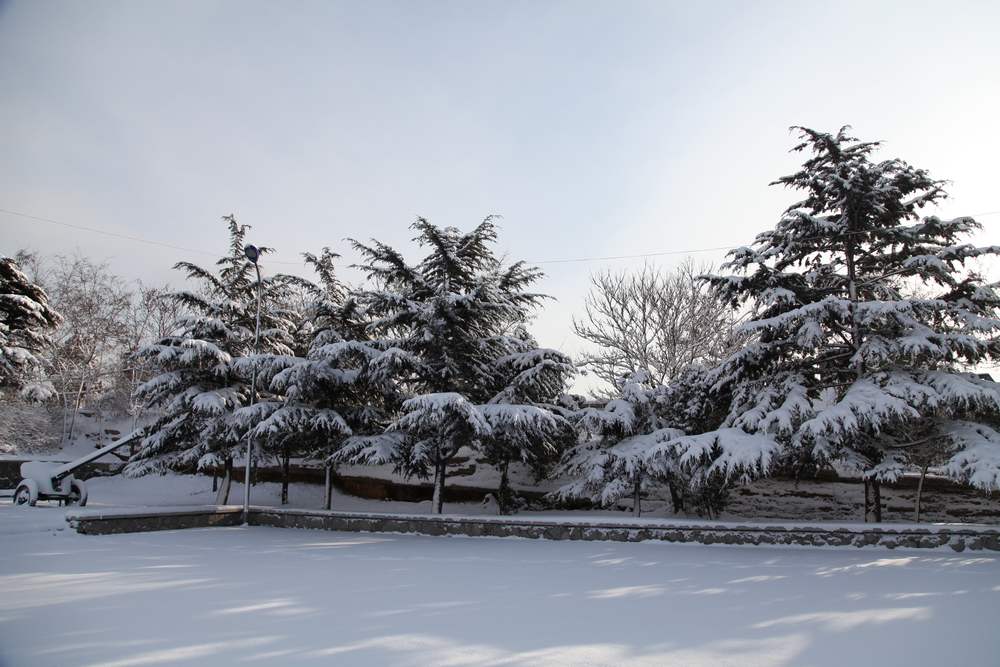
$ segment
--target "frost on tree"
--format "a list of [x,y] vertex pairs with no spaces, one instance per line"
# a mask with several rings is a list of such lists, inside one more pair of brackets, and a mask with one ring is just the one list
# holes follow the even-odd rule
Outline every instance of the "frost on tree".
[[821,462],[838,461],[858,469],[866,481],[866,519],[880,520],[879,482],[895,480],[912,464],[911,453],[930,444],[946,454],[945,470],[982,488],[996,488],[997,443],[991,430],[976,426],[996,419],[1000,409],[997,386],[966,371],[979,364],[996,360],[1000,349],[997,290],[976,272],[974,259],[999,253],[999,247],[976,247],[965,240],[981,226],[971,218],[920,217],[920,211],[946,197],[942,182],[898,159],[873,160],[878,142],[858,142],[845,128],[833,135],[797,127],[803,141],[794,150],[810,154],[800,171],[775,182],[802,193],[802,199],[787,209],[774,229],[758,234],[752,246],[733,250],[726,266],[734,274],[709,277],[718,294],[734,306],[750,306],[753,319],[741,327],[751,341],[722,364],[715,374],[715,388],[724,387],[733,395],[723,427],[711,436],[739,443],[743,434],[759,435],[781,445],[787,455]]
[[61,320],[60,315],[48,305],[48,296],[42,288],[31,282],[12,258],[0,256],[0,396],[7,389],[16,390],[22,397],[34,400],[46,400],[55,393],[50,383],[37,380],[38,373],[45,367],[40,353],[51,344],[50,332]]
[[[234,418],[237,409],[250,403],[250,383],[252,366],[244,361],[252,355],[257,299],[255,271],[243,252],[248,226],[238,224],[234,216],[225,216],[230,236],[229,253],[216,262],[218,269],[213,271],[188,262],[180,262],[175,267],[197,284],[197,288],[168,295],[190,313],[178,321],[172,334],[140,349],[137,355],[156,369],[157,374],[139,388],[139,394],[160,416],[147,430],[139,448],[126,467],[125,474],[133,476],[169,470],[225,466],[227,475],[220,493],[220,502],[226,502],[233,459],[239,452],[250,420]],[[291,355],[288,313],[272,304],[279,303],[285,288],[283,276],[265,278],[262,291],[260,350],[272,354]]]
[[[360,293],[358,299],[371,318],[372,347],[382,351],[377,363],[385,372],[396,371],[401,390],[411,397],[402,406],[403,413],[385,433],[350,440],[339,455],[342,460],[373,463],[392,462],[403,473],[434,478],[434,512],[442,511],[447,466],[463,446],[483,452],[484,442],[499,429],[540,429],[544,419],[514,419],[515,408],[481,408],[489,404],[502,405],[503,399],[494,400],[505,388],[498,380],[498,365],[503,359],[526,351],[509,333],[524,323],[543,297],[527,290],[541,273],[519,261],[505,267],[493,250],[497,232],[492,216],[467,233],[451,227],[440,228],[420,218],[413,225],[418,245],[430,251],[417,265],[409,265],[398,251],[377,241],[369,245],[353,242],[365,260],[362,267],[375,287]],[[539,357],[533,365],[549,363]],[[524,410],[524,415],[540,413]]]

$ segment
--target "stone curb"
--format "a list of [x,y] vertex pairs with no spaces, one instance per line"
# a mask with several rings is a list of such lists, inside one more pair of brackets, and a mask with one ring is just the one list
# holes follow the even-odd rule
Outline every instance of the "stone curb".
[[[937,548],[947,546],[955,551],[974,550],[1000,551],[1000,530],[985,526],[935,526],[924,528],[832,527],[810,526],[636,522],[577,522],[509,517],[430,516],[284,509],[251,506],[249,525],[355,532],[404,533],[434,536],[445,535],[570,540],[635,542],[654,540],[682,543],[720,544],[881,547],[890,548]],[[67,520],[79,533],[92,535],[220,526],[237,526],[243,523],[242,508],[238,506],[98,511],[89,510],[67,513]]]

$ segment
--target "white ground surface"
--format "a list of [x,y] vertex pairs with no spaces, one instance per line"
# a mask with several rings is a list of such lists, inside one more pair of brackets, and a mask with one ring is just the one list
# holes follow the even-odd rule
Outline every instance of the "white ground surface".
[[910,665],[995,664],[1000,647],[996,624],[1000,607],[1000,558],[991,554],[914,551],[595,543],[337,533],[260,528],[224,528],[112,536],[80,536],[64,528],[62,508],[15,508],[3,503],[0,516],[0,665],[416,665]]

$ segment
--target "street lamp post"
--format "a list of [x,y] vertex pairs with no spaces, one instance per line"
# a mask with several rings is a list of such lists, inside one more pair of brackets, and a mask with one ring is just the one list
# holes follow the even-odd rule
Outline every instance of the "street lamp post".
[[[259,354],[260,314],[261,310],[261,275],[258,262],[260,255],[259,249],[253,245],[248,245],[244,247],[245,256],[255,266],[257,280],[256,287],[256,315],[253,350],[255,357]],[[252,453],[252,428],[248,428],[247,436],[244,485],[244,498],[243,517],[244,525],[249,525],[250,489],[250,481]],[[251,387],[249,406],[255,405],[256,395],[257,359],[253,359]]]

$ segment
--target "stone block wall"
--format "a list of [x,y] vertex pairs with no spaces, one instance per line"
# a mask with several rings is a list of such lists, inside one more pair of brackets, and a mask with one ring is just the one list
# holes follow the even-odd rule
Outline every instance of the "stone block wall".
[[[352,532],[405,533],[434,536],[515,537],[537,539],[636,542],[654,540],[669,542],[712,544],[883,547],[888,548],[928,548],[949,547],[955,551],[974,550],[1000,551],[1000,530],[988,527],[948,525],[909,528],[869,526],[845,527],[710,523],[701,524],[646,521],[605,523],[507,517],[431,516],[299,510],[252,507],[249,519],[250,525]],[[84,510],[68,513],[66,518],[77,531],[87,534],[102,534],[200,527],[241,525],[243,509],[233,506],[198,508],[111,512]]]

